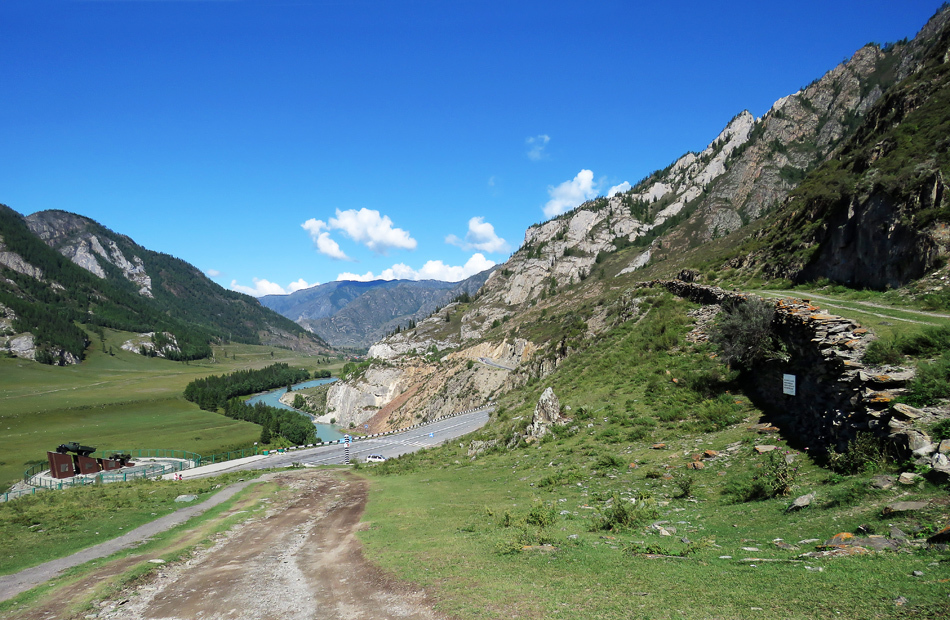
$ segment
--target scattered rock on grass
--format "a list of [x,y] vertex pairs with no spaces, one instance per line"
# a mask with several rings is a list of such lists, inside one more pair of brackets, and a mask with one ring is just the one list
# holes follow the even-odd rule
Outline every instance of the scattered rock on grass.
[[791,512],[795,511],[800,510],[810,505],[815,498],[814,493],[810,493],[799,497],[795,499],[792,503],[786,510],[786,512]]

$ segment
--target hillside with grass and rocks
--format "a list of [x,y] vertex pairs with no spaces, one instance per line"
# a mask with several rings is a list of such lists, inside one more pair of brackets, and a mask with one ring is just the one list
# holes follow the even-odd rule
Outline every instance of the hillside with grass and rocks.
[[[948,109],[943,81],[950,68],[950,11],[939,11],[913,40],[883,46],[869,45],[813,83],[777,102],[761,119],[740,112],[705,150],[685,155],[624,193],[594,200],[528,230],[520,250],[492,272],[476,294],[447,305],[414,325],[377,341],[369,350],[369,360],[327,390],[323,419],[381,430],[399,428],[495,400],[504,401],[554,377],[579,353],[604,347],[612,334],[630,324],[657,323],[655,288],[687,299],[696,306],[683,320],[701,334],[680,342],[667,325],[665,351],[705,350],[723,381],[712,381],[697,402],[706,406],[728,390],[742,391],[815,454],[841,453],[863,433],[888,441],[896,459],[916,459],[917,465],[950,474],[945,455],[926,430],[946,416],[940,398],[916,398],[927,357],[940,354],[942,319],[907,323],[909,330],[895,330],[889,320],[822,308],[807,291],[829,289],[847,296],[850,287],[875,290],[889,304],[942,309],[947,221],[943,180],[946,170]],[[755,291],[797,287],[804,289],[784,302],[765,292],[756,341],[772,343],[772,354],[743,360],[725,352],[735,344],[722,334],[723,317],[756,303]],[[787,375],[799,381],[795,404],[781,389]],[[622,381],[605,368],[601,381]]]

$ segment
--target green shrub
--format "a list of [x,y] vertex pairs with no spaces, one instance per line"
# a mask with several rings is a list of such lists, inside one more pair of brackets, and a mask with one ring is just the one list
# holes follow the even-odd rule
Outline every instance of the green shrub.
[[736,404],[735,399],[729,395],[725,394],[716,399],[703,401],[697,409],[695,415],[697,419],[696,424],[699,430],[707,432],[718,431],[737,423],[743,419],[740,406]]
[[727,300],[722,305],[722,311],[709,339],[721,352],[721,358],[725,362],[743,370],[751,369],[758,362],[774,359],[787,359],[784,344],[773,331],[771,325],[775,310],[774,304],[757,297],[749,297],[738,301]]
[[848,444],[847,450],[843,453],[837,453],[833,448],[829,448],[828,461],[829,468],[838,473],[848,475],[863,473],[867,474],[879,471],[885,467],[889,459],[887,448],[883,440],[868,432],[860,432]]
[[906,403],[919,407],[935,404],[941,399],[950,397],[950,351],[933,362],[923,362],[918,365],[916,377],[908,384],[908,393],[901,399]]
[[593,466],[599,470],[614,468],[622,468],[626,465],[626,461],[614,455],[601,455]]
[[931,430],[930,435],[934,441],[940,441],[950,439],[950,419],[944,419],[934,424]]
[[904,356],[899,343],[896,339],[875,340],[869,344],[863,356],[863,362],[870,365],[898,365],[904,362]]
[[525,522],[529,525],[533,525],[543,529],[549,527],[554,524],[557,519],[557,511],[553,504],[545,505],[537,501],[525,518]]
[[769,499],[789,494],[797,476],[798,468],[794,463],[796,453],[787,451],[774,450],[768,453],[761,472],[750,476],[737,477],[725,485],[723,493],[737,503]]
[[651,520],[656,519],[658,514],[655,501],[648,497],[642,497],[632,501],[624,500],[617,494],[613,494],[612,499],[609,506],[605,507],[601,515],[593,520],[592,531],[617,531],[629,529]]

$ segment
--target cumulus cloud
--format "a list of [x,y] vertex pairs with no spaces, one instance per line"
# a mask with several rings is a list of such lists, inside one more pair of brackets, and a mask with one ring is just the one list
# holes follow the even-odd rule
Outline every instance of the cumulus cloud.
[[607,195],[608,198],[612,197],[617,194],[626,192],[630,190],[632,186],[629,182],[624,181],[621,184],[613,186],[608,190]]
[[351,260],[341,249],[336,241],[330,237],[329,226],[321,220],[311,218],[301,225],[304,229],[308,231],[315,246],[320,253],[336,260]]
[[222,275],[222,272],[219,271],[215,269],[207,269],[205,272],[207,276],[214,278],[218,277]]
[[238,284],[236,280],[232,280],[230,289],[256,297],[260,297],[266,295],[284,295],[316,285],[316,284],[309,284],[301,278],[294,282],[290,283],[286,289],[280,285],[269,281],[265,279],[253,278],[254,286],[252,287]]
[[396,264],[377,275],[370,271],[364,274],[358,274],[346,272],[338,275],[337,281],[352,280],[365,282],[376,280],[436,280],[454,282],[463,280],[495,265],[496,263],[486,258],[480,253],[475,253],[464,265],[458,266],[445,265],[441,260],[428,261],[418,271],[402,263]]
[[528,147],[527,155],[530,160],[534,161],[538,161],[546,157],[545,148],[550,140],[550,136],[543,134],[533,137],[526,138],[526,144]]
[[550,218],[568,211],[591,199],[595,198],[598,194],[597,185],[593,180],[593,171],[583,168],[572,180],[564,182],[557,186],[549,186],[548,192],[551,199],[546,203],[543,209],[545,216]]
[[409,232],[399,228],[394,228],[392,220],[387,216],[381,215],[379,211],[363,208],[359,210],[351,209],[346,211],[336,210],[336,217],[329,219],[328,225],[330,229],[340,230],[353,240],[364,245],[374,252],[384,254],[390,249],[407,249],[412,250],[416,248],[418,242],[410,236]]
[[484,221],[484,217],[478,216],[470,219],[464,241],[453,234],[448,235],[445,239],[447,243],[457,246],[467,251],[476,250],[493,253],[506,252],[511,248],[508,243],[497,235],[492,224]]
[[287,288],[288,292],[291,293],[301,290],[309,288],[317,284],[309,284],[301,278],[296,281],[289,284]]

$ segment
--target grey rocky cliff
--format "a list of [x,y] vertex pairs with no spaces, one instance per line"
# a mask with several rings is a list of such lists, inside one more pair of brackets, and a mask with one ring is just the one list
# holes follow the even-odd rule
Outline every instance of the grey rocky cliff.
[[116,266],[125,278],[139,287],[138,293],[149,298],[153,297],[151,277],[147,274],[142,260],[139,256],[126,257],[115,240],[95,233],[92,229],[96,225],[90,220],[81,216],[61,211],[45,211],[29,215],[25,220],[31,231],[47,244],[77,265],[103,279],[108,277],[100,261]]
[[0,266],[6,267],[16,272],[43,281],[43,272],[38,268],[26,262],[21,256],[14,252],[8,251],[3,241],[2,235],[0,238]]

